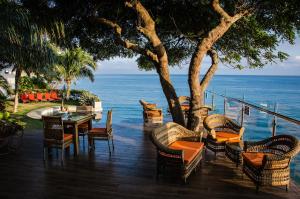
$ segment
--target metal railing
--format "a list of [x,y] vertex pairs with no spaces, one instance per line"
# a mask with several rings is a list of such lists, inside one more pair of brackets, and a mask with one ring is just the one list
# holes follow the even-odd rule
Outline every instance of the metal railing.
[[211,95],[211,105],[213,109],[215,105],[215,96],[218,96],[223,98],[224,100],[224,115],[226,115],[226,104],[228,100],[236,102],[241,104],[242,105],[241,118],[241,126],[243,126],[244,120],[245,111],[246,107],[250,107],[255,109],[266,113],[273,116],[272,129],[272,135],[274,136],[276,135],[277,119],[278,118],[280,118],[286,121],[293,123],[297,125],[300,125],[300,121],[294,118],[289,117],[285,115],[281,114],[277,112],[277,104],[275,104],[274,109],[274,111],[272,111],[266,108],[253,104],[249,102],[245,101],[244,97],[243,96],[243,100],[236,98],[231,97],[208,90],[207,90],[205,94],[204,100],[204,104],[205,104],[205,100],[207,97],[207,93],[210,93]]
[[[226,116],[236,120],[237,122],[241,123],[242,126],[246,126],[246,130],[244,134],[244,139],[256,141],[278,134],[288,134],[296,136],[300,140],[300,122],[299,120],[278,112],[278,103],[266,104],[261,104],[265,102],[263,102],[259,105],[246,101],[244,95],[240,99],[232,97],[230,97],[225,94],[220,94],[213,91],[207,90],[205,94],[204,100],[204,104],[211,104],[214,112],[221,113],[223,112]],[[300,154],[298,154],[291,163],[291,176],[298,185],[300,185]],[[267,133],[271,133],[271,135]]]

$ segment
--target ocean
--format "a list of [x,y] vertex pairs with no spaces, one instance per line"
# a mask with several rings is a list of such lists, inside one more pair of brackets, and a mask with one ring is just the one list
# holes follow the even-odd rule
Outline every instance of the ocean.
[[[96,75],[94,83],[84,79],[77,81],[73,88],[88,90],[99,96],[103,104],[104,114],[109,109],[113,109],[113,124],[117,126],[129,125],[138,127],[143,125],[142,110],[138,100],[143,99],[156,104],[163,109],[165,121],[170,121],[171,119],[167,112],[167,104],[157,75]],[[300,76],[215,76],[209,86],[208,90],[228,96],[236,98],[243,99],[248,102],[261,106],[293,118],[300,120]],[[249,115],[245,115],[244,124],[246,130],[244,136],[244,140],[259,140],[272,136],[272,129],[273,117],[263,112],[250,108]],[[276,134],[291,134],[300,138],[300,126],[285,121],[281,119],[277,119],[277,123]],[[172,75],[171,79],[178,95],[189,95],[188,83],[186,75]],[[214,112],[219,113],[224,113],[224,101],[222,97],[214,96],[208,93],[205,100],[206,104],[210,105],[214,104]],[[227,101],[226,106],[226,114],[239,122],[241,121],[241,106],[234,102]],[[291,166],[293,178],[300,183],[300,154],[293,162]]]

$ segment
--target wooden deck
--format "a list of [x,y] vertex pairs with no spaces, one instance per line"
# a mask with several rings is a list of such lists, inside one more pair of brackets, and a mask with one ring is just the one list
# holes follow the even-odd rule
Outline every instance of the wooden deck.
[[293,183],[289,192],[285,192],[284,188],[272,187],[268,187],[262,188],[258,194],[255,193],[255,187],[246,176],[242,177],[240,169],[238,169],[228,160],[222,156],[218,156],[217,160],[212,159],[212,154],[208,152],[199,170],[188,178],[188,183],[184,185],[174,177],[161,177],[157,182],[155,178],[155,166],[156,164],[155,149],[149,139],[149,132],[143,132],[141,125],[114,125],[115,135],[115,150],[112,156],[109,158],[107,143],[100,141],[96,143],[96,149],[95,153],[89,155],[84,148],[81,139],[80,156],[75,158],[71,155],[66,158],[66,165],[62,168],[55,152],[47,167],[44,166],[42,155],[42,132],[38,131],[26,132],[22,149],[18,154],[0,157],[0,199],[18,198],[19,199],[63,198],[65,199],[86,198],[90,199],[95,198],[161,198],[165,199],[170,198],[198,198],[205,199],[222,198],[231,199],[238,198],[242,199],[255,198],[268,199],[277,198],[275,199],[286,198],[295,199],[300,198],[300,190]]

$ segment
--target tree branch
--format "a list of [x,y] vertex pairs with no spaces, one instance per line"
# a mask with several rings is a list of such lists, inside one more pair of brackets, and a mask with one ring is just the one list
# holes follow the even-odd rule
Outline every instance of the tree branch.
[[218,67],[219,58],[217,52],[214,50],[209,50],[207,54],[211,57],[211,59],[212,63],[210,67],[203,78],[202,79],[200,84],[202,92],[203,91],[205,91],[208,86],[208,85],[210,81],[214,75]]
[[150,60],[156,62],[154,63],[159,63],[157,55],[150,50],[145,48],[140,47],[139,45],[122,38],[122,28],[116,23],[110,20],[103,18],[93,18],[93,21],[107,26],[112,28],[116,37],[116,42],[126,48],[131,50],[135,52],[143,55],[149,58]]
[[227,19],[227,20],[231,18],[230,14],[229,16],[228,14],[221,6],[219,0],[213,0],[212,3],[213,10],[222,16],[222,18]]

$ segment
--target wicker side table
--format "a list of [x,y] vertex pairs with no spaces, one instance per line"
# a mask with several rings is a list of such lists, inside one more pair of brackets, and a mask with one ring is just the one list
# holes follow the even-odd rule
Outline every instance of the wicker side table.
[[225,145],[225,154],[229,159],[235,163],[237,168],[242,162],[242,155],[241,155],[244,149],[244,143],[243,141],[239,141],[241,142],[227,143]]

